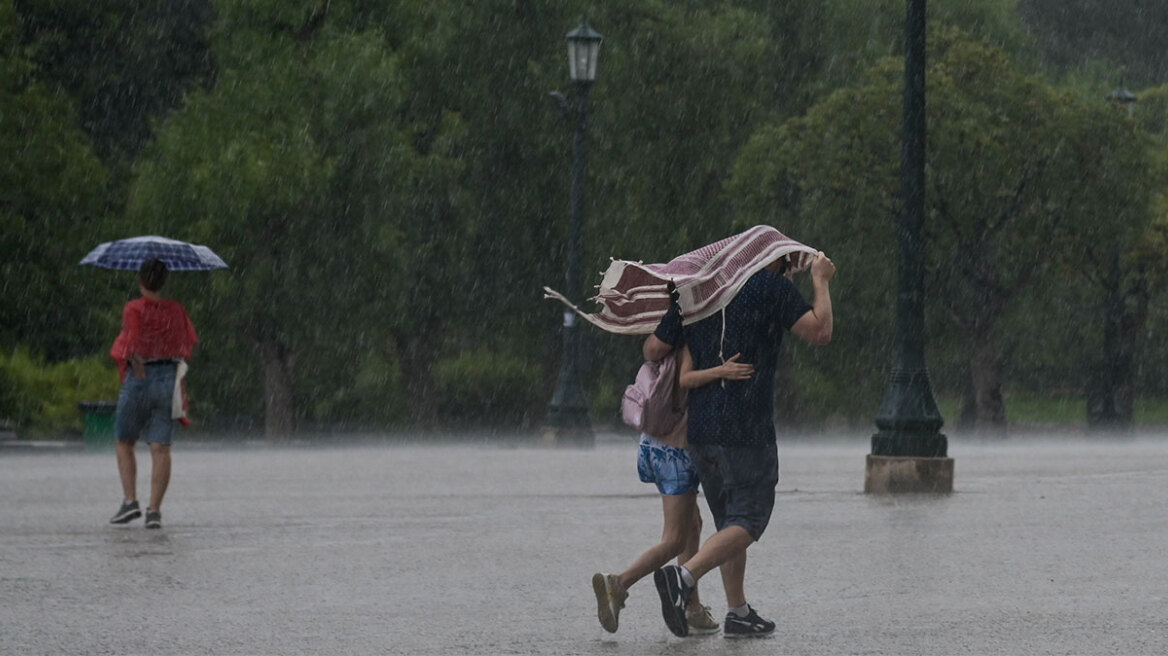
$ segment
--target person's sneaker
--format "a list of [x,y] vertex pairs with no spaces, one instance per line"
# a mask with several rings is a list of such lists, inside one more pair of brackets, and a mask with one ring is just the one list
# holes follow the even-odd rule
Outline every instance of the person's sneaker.
[[675,635],[681,637],[688,635],[689,629],[686,618],[686,609],[691,588],[685,584],[681,574],[681,568],[675,565],[668,565],[654,572],[654,582],[662,603],[663,618],[670,631]]
[[155,511],[147,510],[145,516],[145,528],[150,529],[161,529],[161,515],[160,511]]
[[727,613],[723,630],[724,638],[763,637],[772,635],[776,626],[774,622],[761,618],[752,607],[748,606],[749,612],[747,616],[742,618],[731,612]]
[[141,516],[141,512],[137,500],[123,503],[117,512],[110,520],[110,524],[125,524]]
[[618,575],[597,573],[591,578],[598,605],[598,618],[603,628],[610,633],[614,633],[618,630],[619,614],[629,593],[621,586]]
[[704,634],[716,632],[722,627],[713,617],[708,606],[700,606],[695,610],[687,610],[686,615],[686,620],[691,633]]

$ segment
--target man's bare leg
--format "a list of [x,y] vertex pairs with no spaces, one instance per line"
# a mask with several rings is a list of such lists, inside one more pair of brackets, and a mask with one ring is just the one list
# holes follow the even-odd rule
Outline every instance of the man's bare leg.
[[[702,523],[700,510],[695,502],[693,512],[694,516],[691,525],[691,529],[684,548],[678,556],[677,564],[682,565],[689,560],[700,550],[701,542],[701,533]],[[691,591],[687,612],[698,613],[703,609],[696,585]]]
[[159,511],[169,483],[171,471],[171,446],[153,443],[150,445],[152,457],[151,490],[151,498],[148,510]]
[[694,557],[687,561],[683,566],[691,573],[695,580],[699,579],[714,568],[719,566],[731,559],[744,554],[747,547],[753,543],[754,539],[746,529],[737,525],[729,525],[710,537]]
[[136,445],[132,442],[116,440],[116,452],[117,462],[123,493],[124,501],[136,501],[136,459],[134,449]]
[[719,566],[727,601],[727,608],[736,608],[747,604],[744,592],[744,577],[746,565],[747,552],[744,550],[739,554],[728,559]]

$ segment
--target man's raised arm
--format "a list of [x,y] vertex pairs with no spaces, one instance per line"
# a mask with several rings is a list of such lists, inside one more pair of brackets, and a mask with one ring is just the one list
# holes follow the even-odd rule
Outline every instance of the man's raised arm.
[[821,250],[811,265],[811,274],[814,292],[812,310],[804,314],[791,328],[790,332],[808,343],[816,345],[824,345],[830,343],[833,332],[833,313],[829,287],[829,283],[835,272],[835,265]]

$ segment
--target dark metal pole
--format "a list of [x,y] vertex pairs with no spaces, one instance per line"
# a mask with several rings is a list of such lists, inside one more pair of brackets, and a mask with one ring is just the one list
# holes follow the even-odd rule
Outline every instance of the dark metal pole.
[[[588,415],[588,400],[580,378],[583,352],[576,315],[567,309],[564,313],[561,368],[549,410],[548,425],[554,428],[590,431],[590,421]],[[578,307],[581,300],[581,247],[587,149],[586,143],[590,82],[578,81],[573,110],[575,125],[573,145],[573,166],[571,190],[571,219],[565,296]]]
[[925,161],[926,155],[925,80],[926,0],[907,0],[905,68],[906,74],[902,153],[902,208],[899,233],[899,247],[896,358],[884,396],[875,420],[879,432],[872,437],[872,455],[886,456],[947,457],[947,439],[938,432],[943,421],[933,396],[924,354],[925,331],[924,320],[924,252],[922,236],[925,208]]

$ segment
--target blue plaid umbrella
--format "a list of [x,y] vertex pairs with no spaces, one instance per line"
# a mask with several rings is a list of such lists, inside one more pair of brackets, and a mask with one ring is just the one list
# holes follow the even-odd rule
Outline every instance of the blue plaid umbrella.
[[162,260],[170,271],[206,271],[229,268],[227,264],[208,247],[156,236],[143,236],[102,243],[91,252],[79,263],[108,269],[137,271],[145,261],[154,258]]

